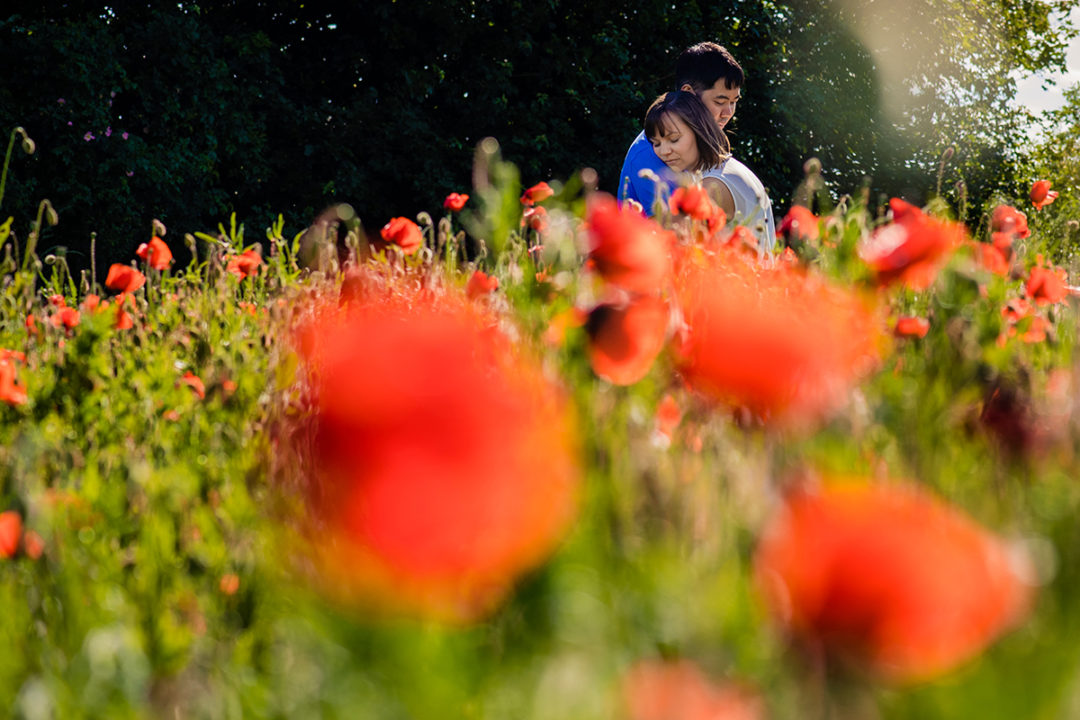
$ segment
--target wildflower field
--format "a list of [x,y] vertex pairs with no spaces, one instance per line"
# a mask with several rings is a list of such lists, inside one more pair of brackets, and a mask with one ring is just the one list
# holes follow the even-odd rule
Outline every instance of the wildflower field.
[[[187,232],[147,219],[147,237],[132,240],[131,262],[72,275],[62,254],[35,252],[43,225],[60,221],[50,206],[0,225],[0,608],[0,709],[19,718],[623,718],[638,720],[809,718],[1066,718],[1080,715],[1080,420],[1076,292],[1049,182],[1035,182],[1029,197],[999,198],[972,228],[940,197],[925,207],[861,192],[790,208],[776,250],[767,251],[691,185],[664,199],[655,221],[595,190],[595,172],[531,185],[485,139],[478,148],[474,187],[449,195],[442,208],[366,231],[349,205],[332,206],[305,231],[276,224],[254,235],[235,219],[212,232]],[[817,187],[819,167],[808,162],[806,187]]]

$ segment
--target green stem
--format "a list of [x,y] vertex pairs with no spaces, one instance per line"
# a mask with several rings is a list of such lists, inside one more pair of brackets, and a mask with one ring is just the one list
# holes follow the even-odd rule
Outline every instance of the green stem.
[[2,172],[0,172],[0,203],[2,203],[8,170],[17,132],[22,128],[15,128],[11,133],[8,147],[6,153]]

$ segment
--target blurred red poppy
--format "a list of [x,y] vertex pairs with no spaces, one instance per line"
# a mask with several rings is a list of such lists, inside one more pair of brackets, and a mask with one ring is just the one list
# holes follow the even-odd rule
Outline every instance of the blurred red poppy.
[[147,262],[150,267],[157,270],[164,270],[168,268],[173,261],[173,256],[169,247],[160,237],[153,236],[149,243],[140,244],[136,251],[136,255]]
[[718,208],[713,202],[703,187],[692,185],[678,188],[672,193],[669,204],[672,215],[683,214],[700,221],[706,221],[715,215]]
[[574,514],[579,474],[570,417],[560,392],[547,381],[539,366],[498,329],[493,317],[459,294],[422,295],[399,287],[399,295],[372,292],[360,302],[339,308],[299,333],[300,349],[313,375],[316,404],[312,426],[314,471],[304,481],[311,517],[312,549],[326,592],[339,600],[427,614],[443,620],[468,621],[486,613],[504,596],[518,576],[543,561],[557,545]]
[[20,515],[15,511],[9,510],[0,513],[0,558],[11,558],[16,554],[22,533],[22,520]]
[[205,399],[205,387],[203,381],[198,376],[188,370],[180,379],[178,383],[190,387],[200,399]]
[[554,190],[545,182],[540,182],[535,185],[525,190],[520,199],[521,203],[527,206],[531,206],[548,198],[554,195]]
[[486,274],[480,270],[475,270],[467,283],[466,292],[468,298],[473,299],[493,293],[499,286],[498,278]]
[[933,282],[939,268],[948,256],[964,240],[964,228],[961,223],[935,219],[923,213],[921,209],[898,198],[888,201],[894,217],[889,226],[878,228],[860,250],[860,255],[875,272],[879,283],[886,286],[899,281],[912,289],[926,289]]
[[953,250],[964,241],[965,231],[963,224],[931,218],[920,209],[895,197],[889,202],[893,213],[894,222],[875,231],[868,242],[860,249],[860,254],[877,275],[878,282],[883,285],[900,282],[913,289],[919,290],[927,288],[936,277],[939,267]]
[[731,249],[711,257],[701,256],[686,264],[676,283],[686,329],[675,337],[675,362],[692,388],[716,400],[752,411],[761,421],[782,425],[813,423],[845,401],[853,385],[878,363],[884,322],[860,296],[785,265],[766,267]]
[[544,232],[548,229],[547,212],[545,208],[541,206],[527,208],[523,213],[522,222],[523,225],[527,224],[532,229],[538,232]]
[[601,304],[591,311],[586,322],[586,330],[589,336],[589,359],[595,374],[617,385],[629,385],[637,382],[646,375],[664,346],[670,315],[667,303],[656,297],[646,296],[635,300],[620,304]]
[[50,321],[53,326],[58,328],[63,327],[69,330],[79,325],[80,321],[80,314],[77,309],[69,307],[61,307],[55,314],[51,316]]
[[380,233],[383,240],[398,247],[406,255],[413,255],[423,244],[423,233],[415,222],[404,217],[395,217],[382,227]]
[[655,414],[655,422],[656,432],[665,438],[669,441],[673,438],[674,433],[682,418],[682,413],[677,402],[671,394],[666,394],[658,405]]
[[1025,291],[1028,297],[1039,305],[1045,305],[1057,303],[1065,300],[1068,295],[1066,274],[1064,268],[1046,267],[1041,264],[1032,267],[1025,285]]
[[930,324],[928,320],[919,317],[903,316],[898,319],[895,328],[895,334],[900,337],[916,337],[921,338],[925,337],[929,330]]
[[470,196],[467,194],[462,194],[455,192],[449,194],[445,199],[443,205],[444,209],[448,209],[456,212],[462,210]]
[[614,198],[603,194],[595,194],[589,198],[586,220],[591,247],[589,257],[596,271],[605,281],[634,293],[657,293],[667,285],[672,267],[670,255],[673,236],[650,219],[629,208],[620,208]]
[[991,231],[996,232],[1001,232],[1013,234],[1022,239],[1029,237],[1030,233],[1026,214],[1009,205],[998,205],[993,211],[991,217]]
[[785,216],[777,233],[789,239],[800,239],[806,241],[816,241],[820,236],[819,218],[810,209],[800,205],[793,205]]
[[[977,262],[986,270],[1003,277],[1009,274],[1011,267],[1007,254],[999,247],[997,236],[1007,234],[1003,233],[994,233],[995,240],[992,244],[979,242],[974,243]],[[1011,252],[1011,244],[1006,246]],[[1011,239],[1011,235],[1007,236]]]
[[1021,617],[1032,591],[1018,562],[1005,544],[965,516],[914,487],[847,482],[816,491],[800,489],[791,494],[764,531],[756,556],[756,575],[770,609],[793,634],[860,670],[867,670],[883,679],[900,682],[925,680],[946,672],[972,657]]
[[32,530],[27,530],[23,536],[23,548],[26,556],[33,560],[38,560],[44,551],[44,541],[38,533]]
[[130,293],[135,291],[142,287],[145,283],[146,278],[142,273],[129,265],[115,264],[110,266],[105,283],[106,287],[110,289],[125,293]]
[[684,660],[673,662],[647,661],[637,663],[627,672],[623,681],[623,694],[628,720],[759,720],[764,717],[764,705],[759,697],[745,689],[734,685],[718,685],[711,683],[695,664]]
[[262,259],[259,253],[253,247],[243,252],[230,257],[226,265],[226,271],[234,275],[242,280],[243,279],[257,275],[262,264]]
[[1048,180],[1037,180],[1032,186],[1030,193],[1030,198],[1036,210],[1040,210],[1045,206],[1055,201],[1060,193],[1050,190],[1051,184]]

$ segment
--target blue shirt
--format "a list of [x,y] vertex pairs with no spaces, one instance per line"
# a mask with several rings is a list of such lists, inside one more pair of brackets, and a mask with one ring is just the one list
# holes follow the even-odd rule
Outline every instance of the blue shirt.
[[643,169],[650,170],[665,181],[668,193],[676,187],[676,176],[656,154],[651,144],[642,131],[635,139],[626,155],[620,176],[618,195],[619,201],[634,200],[641,204],[646,214],[650,216],[654,214],[653,206],[656,199],[656,183],[651,179],[639,177],[639,172]]

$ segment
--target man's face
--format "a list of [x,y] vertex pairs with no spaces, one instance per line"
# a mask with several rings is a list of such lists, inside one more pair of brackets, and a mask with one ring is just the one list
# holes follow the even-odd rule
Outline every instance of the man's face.
[[[730,87],[726,85],[724,78],[719,78],[713,86],[702,91],[698,95],[714,118],[719,128],[723,129],[735,113],[736,105],[741,96],[741,89],[737,87]],[[682,90],[693,92],[693,88],[687,83],[682,86]]]

